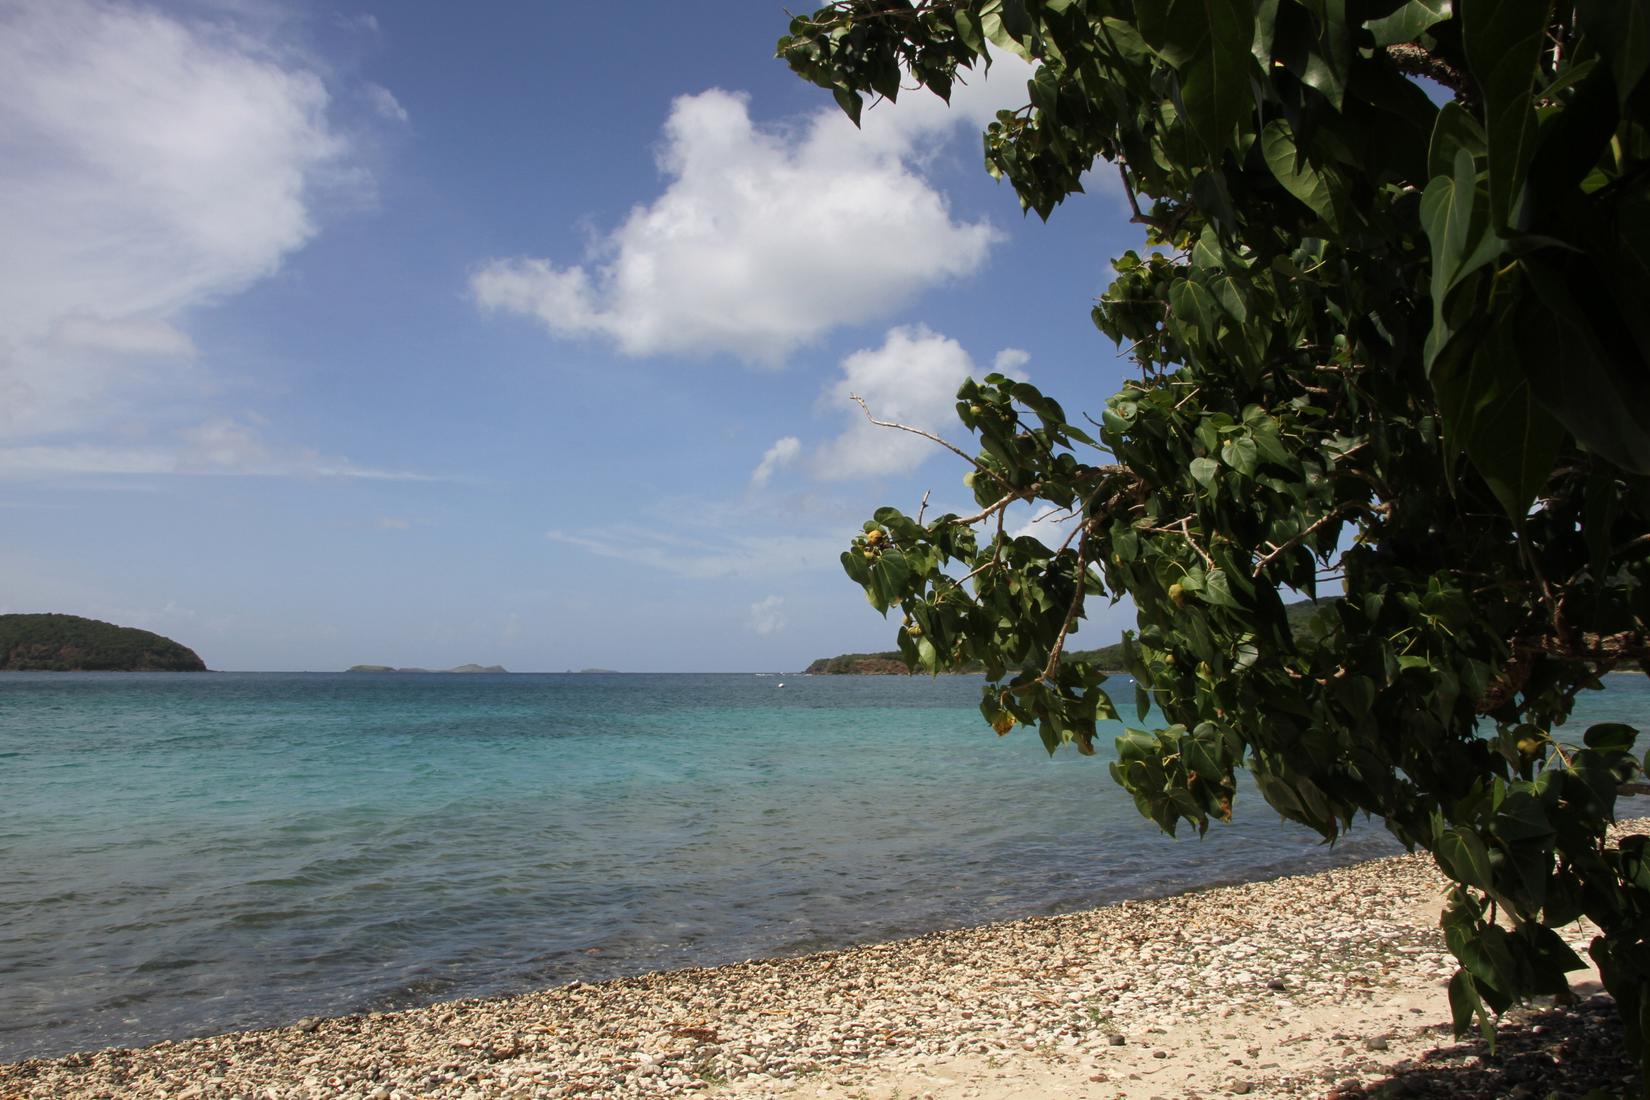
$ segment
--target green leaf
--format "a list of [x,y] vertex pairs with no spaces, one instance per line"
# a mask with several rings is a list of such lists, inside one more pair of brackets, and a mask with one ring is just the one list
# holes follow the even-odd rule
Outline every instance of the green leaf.
[[1412,42],[1434,25],[1451,17],[1451,0],[1408,0],[1395,11],[1383,17],[1366,21],[1364,25],[1373,37],[1375,45],[1379,47]]
[[917,639],[916,646],[918,658],[923,668],[931,674],[937,673],[938,655],[934,645],[925,635]]
[[1601,751],[1626,753],[1632,751],[1639,732],[1632,726],[1622,723],[1611,722],[1592,725],[1584,734],[1585,744],[1590,748]]
[[1352,54],[1351,34],[1347,21],[1346,0],[1300,0],[1312,12],[1318,31],[1317,48],[1309,52],[1305,69],[1301,75],[1302,81],[1319,92],[1338,110],[1342,109]]
[[1215,570],[1206,575],[1201,595],[1205,601],[1215,606],[1237,609],[1241,606],[1232,594],[1226,573],[1222,570]]
[[1209,493],[1214,494],[1217,490],[1217,481],[1219,474],[1219,464],[1214,460],[1207,457],[1193,458],[1189,466],[1189,471],[1193,478],[1206,489]]
[[1458,881],[1487,891],[1493,889],[1492,871],[1487,850],[1482,840],[1476,833],[1464,828],[1455,828],[1445,832],[1440,839],[1437,852],[1447,871]]
[[1476,1016],[1480,1030],[1487,1042],[1493,1040],[1494,1024],[1478,992],[1472,976],[1465,969],[1458,969],[1449,982],[1448,995],[1451,1008],[1454,1031],[1457,1036],[1465,1035],[1471,1027]]
[[1149,46],[1180,74],[1180,100],[1185,116],[1212,160],[1232,145],[1238,126],[1254,109],[1249,75],[1254,71],[1252,48],[1256,28],[1252,0],[1161,0],[1135,8],[1139,31]]
[[1650,69],[1650,7],[1639,0],[1578,0],[1577,9],[1581,24],[1593,47],[1607,60],[1615,85],[1619,104],[1625,106]]
[[1221,458],[1223,462],[1250,478],[1254,477],[1258,467],[1258,450],[1253,440],[1246,436],[1240,436],[1228,440],[1223,443],[1221,451]]
[[1533,100],[1543,42],[1551,12],[1552,0],[1460,0],[1462,36],[1468,59],[1482,91],[1488,136],[1490,209],[1495,228],[1506,226],[1534,150],[1537,126]]
[[863,100],[860,94],[845,86],[839,86],[832,89],[833,96],[839,106],[857,128],[860,124]]
[[1263,152],[1268,169],[1283,187],[1332,226],[1338,223],[1331,178],[1304,161],[1296,143],[1295,135],[1286,121],[1280,118],[1267,123],[1261,137]]
[[953,14],[953,22],[959,38],[973,54],[978,55],[985,52],[985,41],[979,17],[966,7],[958,7]]
[[1451,101],[1440,108],[1434,122],[1428,149],[1428,178],[1454,175],[1457,153],[1464,149],[1475,158],[1484,156],[1486,149],[1486,138],[1477,120],[1457,102]]
[[1220,322],[1220,311],[1213,297],[1202,285],[1189,279],[1181,279],[1172,284],[1169,291],[1170,308],[1176,320],[1196,330],[1196,341],[1185,335],[1188,343],[1212,344],[1218,334]]

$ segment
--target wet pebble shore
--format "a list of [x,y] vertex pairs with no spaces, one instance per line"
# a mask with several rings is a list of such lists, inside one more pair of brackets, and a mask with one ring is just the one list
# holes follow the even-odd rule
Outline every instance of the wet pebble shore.
[[[509,998],[449,1002],[417,1010],[302,1021],[294,1026],[0,1065],[0,1098],[164,1097],[203,1100],[636,1097],[802,1094],[945,1065],[1047,1064],[1093,1084],[1084,1095],[1151,1095],[1135,1087],[1158,1061],[1199,1057],[1175,1029],[1276,1021],[1235,1053],[1196,1078],[1203,1095],[1295,1096],[1434,1095],[1426,1057],[1448,1049],[1480,1068],[1495,1060],[1426,1027],[1359,1030],[1365,1012],[1406,990],[1438,990],[1455,969],[1435,922],[1445,882],[1426,857],[1400,856],[1326,872],[1125,903],[1069,915],[1033,918],[796,958],[652,974],[594,985],[582,983]],[[1340,1054],[1322,1065],[1284,1064],[1272,1050],[1307,1013],[1326,1013],[1322,1039]],[[1582,1026],[1578,1043],[1610,1048],[1610,1007],[1606,999],[1558,1014]],[[1549,1057],[1524,1094],[1545,1096],[1564,1060]],[[1464,1077],[1436,1095],[1475,1096],[1477,1089]],[[1508,1095],[1523,1079],[1482,1094]],[[1562,1020],[1532,1034],[1556,1034]]]

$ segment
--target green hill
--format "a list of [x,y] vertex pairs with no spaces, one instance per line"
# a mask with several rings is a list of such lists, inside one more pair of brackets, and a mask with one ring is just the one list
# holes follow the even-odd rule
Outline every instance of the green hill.
[[206,671],[206,666],[193,650],[155,633],[71,615],[49,614],[0,614],[0,671]]

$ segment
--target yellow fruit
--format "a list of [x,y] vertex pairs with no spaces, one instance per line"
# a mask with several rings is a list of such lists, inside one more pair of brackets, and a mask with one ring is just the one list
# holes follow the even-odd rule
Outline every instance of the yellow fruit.
[[867,542],[873,546],[884,540],[885,534],[879,529],[875,529],[867,533],[865,537]]
[[1168,587],[1167,593],[1171,601],[1177,606],[1184,606],[1186,598],[1182,584],[1174,583]]

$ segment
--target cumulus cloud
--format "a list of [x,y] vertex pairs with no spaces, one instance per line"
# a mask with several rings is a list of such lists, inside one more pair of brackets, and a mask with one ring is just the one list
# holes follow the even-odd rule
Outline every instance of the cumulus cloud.
[[795,125],[763,127],[752,120],[747,97],[716,88],[675,100],[666,124],[657,163],[667,186],[653,202],[639,206],[580,263],[568,265],[543,258],[492,259],[472,274],[471,292],[482,309],[521,314],[535,319],[557,337],[604,337],[628,355],[726,353],[752,363],[778,366],[791,351],[837,326],[885,315],[928,286],[977,271],[999,234],[988,222],[954,218],[945,197],[921,174],[923,159],[959,126],[977,127],[1002,107],[1023,103],[1029,67],[1005,57],[986,79],[958,89],[951,108],[923,93],[866,111],[861,132],[833,108],[820,110]]
[[781,611],[784,599],[776,595],[771,595],[750,605],[750,620],[752,628],[758,635],[769,636],[781,631],[785,625],[785,619]]
[[[277,457],[255,441],[253,430],[194,408],[203,385],[198,350],[181,324],[188,311],[232,295],[269,274],[314,236],[316,191],[350,176],[349,144],[329,123],[327,89],[315,71],[255,44],[225,21],[195,22],[145,7],[94,0],[15,0],[0,6],[0,241],[0,446],[0,463],[11,471],[216,466],[233,454],[264,468],[300,465],[300,451]],[[136,428],[151,440],[142,447],[110,447],[107,438]],[[179,428],[192,410],[201,422]]]
[[751,484],[757,487],[766,486],[775,472],[794,463],[801,453],[801,442],[796,436],[785,436],[778,440],[766,451],[751,477]]
[[852,397],[858,395],[878,420],[892,421],[943,436],[954,422],[955,393],[965,379],[980,372],[968,352],[956,341],[920,325],[891,328],[881,347],[857,351],[841,362],[842,377],[828,391],[825,399],[831,408],[840,408],[850,424],[838,437],[815,451],[810,464],[816,476],[833,479],[891,474],[911,470],[940,449],[933,442],[917,435],[871,424]]

